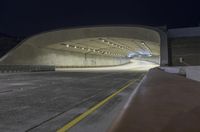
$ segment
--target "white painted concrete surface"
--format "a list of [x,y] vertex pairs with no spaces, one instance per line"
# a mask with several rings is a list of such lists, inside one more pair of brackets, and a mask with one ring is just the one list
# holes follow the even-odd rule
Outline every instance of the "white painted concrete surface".
[[186,75],[186,78],[197,81],[200,81],[200,66],[186,66],[182,67],[181,66],[177,67],[160,67],[160,69],[164,70],[166,72],[170,73],[179,74]]
[[190,67],[186,68],[186,77],[193,80],[200,81],[200,67],[198,66],[196,67]]
[[164,70],[164,71],[169,73],[180,74],[180,68],[182,67],[160,67],[160,69]]

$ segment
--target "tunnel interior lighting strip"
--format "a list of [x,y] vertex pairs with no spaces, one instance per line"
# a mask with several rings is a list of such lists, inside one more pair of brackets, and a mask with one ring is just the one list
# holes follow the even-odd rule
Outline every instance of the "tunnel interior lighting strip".
[[107,44],[121,49],[125,49],[130,51],[134,50],[132,49],[127,46],[115,43],[112,42],[102,38],[99,38],[100,41]]
[[[109,51],[107,51],[100,49],[88,48],[75,45],[72,45],[63,43],[60,45],[65,45],[66,48],[70,48],[83,50],[88,51],[85,53],[89,52],[98,54],[98,53],[106,55],[118,56],[122,56],[124,55],[113,53],[112,53]],[[114,45],[114,44],[110,42],[110,43]],[[106,49],[105,47],[104,49]]]
[[152,52],[148,45],[144,42],[141,42],[141,43],[148,51],[151,56]]

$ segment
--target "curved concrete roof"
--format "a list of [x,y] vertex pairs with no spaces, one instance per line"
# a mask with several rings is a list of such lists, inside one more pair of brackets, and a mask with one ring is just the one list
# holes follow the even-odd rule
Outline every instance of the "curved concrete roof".
[[[127,27],[113,26],[111,27],[91,27],[77,28],[63,29],[52,31],[41,33],[37,35],[31,37],[25,40],[22,44],[27,44],[40,47],[43,48],[48,48],[64,50],[70,50],[80,52],[88,52],[83,50],[82,49],[83,48],[89,48],[93,49],[104,48],[109,48],[106,50],[112,51],[118,53],[122,53],[120,52],[125,51],[126,54],[129,51],[143,50],[147,50],[147,47],[151,50],[153,54],[159,54],[159,50],[160,38],[159,33],[151,29],[146,28],[142,27]],[[63,45],[68,45],[77,46],[77,49],[71,48],[67,48]],[[124,46],[124,49],[120,50],[119,46]],[[143,45],[145,44],[146,46]],[[81,48],[80,50],[79,47]]]
[[[5,60],[11,58],[9,57],[15,56],[24,52],[23,55],[27,54],[28,47],[36,48],[41,49],[46,49],[54,51],[74,52],[78,53],[89,54],[93,54],[102,56],[125,57],[131,53],[136,53],[156,55],[156,56],[160,55],[160,34],[155,30],[149,27],[135,26],[101,26],[97,27],[88,27],[74,28],[62,29],[51,31],[41,33],[28,38],[21,43],[18,47],[9,53],[5,56]],[[33,53],[37,55],[36,51]]]

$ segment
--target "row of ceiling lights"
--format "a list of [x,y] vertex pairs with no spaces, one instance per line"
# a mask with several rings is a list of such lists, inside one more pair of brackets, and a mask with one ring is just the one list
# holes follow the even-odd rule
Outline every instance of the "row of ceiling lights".
[[[109,41],[105,39],[101,38],[99,38],[99,40],[110,45],[117,47],[121,49],[125,49],[131,51],[133,50],[127,46],[124,46],[123,44],[123,46]],[[141,42],[142,45],[148,50],[149,54],[149,57],[152,53],[150,49],[145,43],[146,42]]]
[[128,47],[123,45],[123,46],[109,41],[105,39],[101,38],[98,39],[101,40],[103,42],[116,47],[121,49],[132,50]]
[[111,55],[122,56],[120,54],[112,53],[107,51],[103,51],[99,49],[87,48],[74,45],[66,44],[64,44],[66,47],[67,48],[81,49],[82,50],[89,51],[86,53],[91,52],[104,54]]

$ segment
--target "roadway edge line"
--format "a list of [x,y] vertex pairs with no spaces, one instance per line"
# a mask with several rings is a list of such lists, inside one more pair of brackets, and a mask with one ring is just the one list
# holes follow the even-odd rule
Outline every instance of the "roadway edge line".
[[129,97],[127,101],[123,107],[121,111],[118,115],[118,116],[113,123],[112,123],[110,128],[108,128],[108,131],[113,131],[115,128],[117,123],[118,125],[120,121],[123,116],[123,115],[129,106],[130,103],[137,93],[140,87],[144,81],[145,79],[146,81],[147,74],[142,74],[144,75],[141,75],[139,79],[137,79],[141,81],[137,84],[137,86],[133,91]]
[[76,117],[61,128],[56,131],[58,132],[65,132],[70,129],[70,128],[74,126],[82,120],[91,114],[106,103],[121,92],[127,88],[133,83],[137,80],[133,79],[130,79],[132,80],[127,81],[123,87],[119,88],[120,89],[116,91],[101,101],[92,107],[90,108],[86,111],[80,115]]

